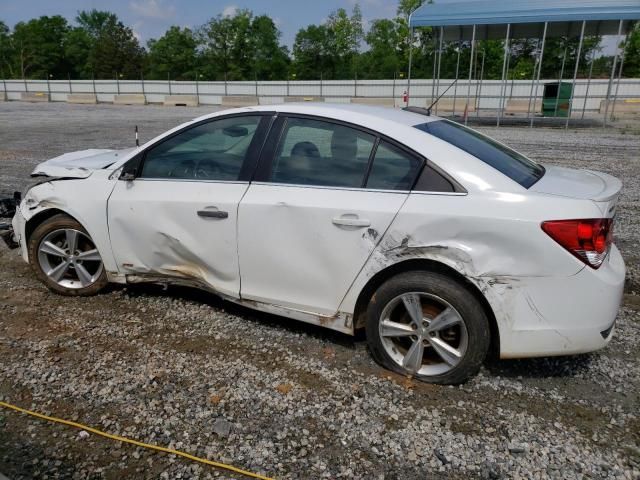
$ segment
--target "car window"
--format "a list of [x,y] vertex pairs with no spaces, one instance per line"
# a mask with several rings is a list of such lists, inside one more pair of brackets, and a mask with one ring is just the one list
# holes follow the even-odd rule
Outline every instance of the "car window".
[[140,178],[190,179],[199,180],[237,180],[250,145],[261,118],[260,116],[246,116],[215,120],[187,129],[151,148],[146,153]]
[[488,164],[524,187],[529,188],[544,175],[544,168],[515,151],[499,143],[492,139],[452,121],[444,120],[439,120],[417,125],[415,127],[447,142],[476,157],[483,162]]
[[375,137],[356,129],[337,124],[317,120],[294,118],[289,118],[285,127],[275,155],[270,178],[271,182],[291,184],[348,187],[362,187]]
[[389,143],[385,141],[381,141],[376,150],[372,167],[367,182],[367,188],[375,189],[398,190],[410,190],[414,182],[420,167],[421,161]]

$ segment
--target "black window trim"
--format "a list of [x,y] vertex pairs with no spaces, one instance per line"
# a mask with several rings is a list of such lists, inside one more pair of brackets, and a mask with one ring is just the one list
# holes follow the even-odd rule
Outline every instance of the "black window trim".
[[[191,181],[237,183],[246,183],[250,182],[257,168],[260,158],[274,121],[276,113],[275,111],[250,111],[226,114],[208,118],[202,120],[185,126],[169,135],[163,137],[134,156],[123,165],[120,177],[121,178],[127,173],[132,173],[135,180],[178,181]],[[140,176],[143,169],[147,153],[155,147],[188,130],[209,123],[216,121],[239,117],[247,117],[252,116],[263,117],[258,124],[257,128],[248,148],[248,156],[245,158],[241,167],[238,179],[229,181],[217,180],[209,180],[169,178],[145,178]],[[253,142],[257,142],[256,146]]]
[[[411,192],[422,174],[427,163],[441,174],[454,185],[455,192],[432,192],[436,193],[467,193],[463,187],[425,157],[409,147],[386,135],[366,127],[334,118],[311,114],[282,112],[277,112],[271,129],[265,142],[252,182],[269,185],[290,185],[270,181],[271,168],[275,159],[276,152],[285,130],[288,119],[295,118],[313,120],[340,125],[357,130],[375,137],[374,145],[370,154],[366,171],[361,187],[327,187],[353,190],[365,190],[401,193]],[[406,154],[416,159],[421,163],[411,186],[410,190],[395,190],[367,189],[366,185],[371,171],[378,145],[383,141],[389,143]],[[298,186],[311,188],[328,186],[306,185]]]

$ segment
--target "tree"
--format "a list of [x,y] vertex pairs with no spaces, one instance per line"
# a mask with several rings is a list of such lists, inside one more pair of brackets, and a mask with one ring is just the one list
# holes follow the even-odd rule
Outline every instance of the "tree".
[[92,69],[89,61],[94,42],[88,31],[81,27],[75,27],[69,30],[64,40],[64,50],[69,68],[68,74],[74,78],[91,78],[92,73]]
[[280,33],[276,26],[271,18],[265,15],[261,15],[253,19],[251,23],[249,39],[250,39],[252,61],[251,59],[252,69],[255,77],[261,80],[269,80],[286,79],[289,65],[289,53],[287,48],[279,44]]
[[249,10],[236,10],[234,15],[228,16],[219,15],[211,20],[201,29],[200,40],[204,45],[203,55],[205,62],[204,70],[207,77],[219,80],[223,79],[236,80],[244,79],[244,71],[248,68],[246,63],[248,35],[252,14]]
[[76,20],[88,33],[91,38],[91,47],[86,68],[91,70],[96,78],[113,78],[117,73],[126,78],[140,78],[144,64],[145,56],[145,50],[140,46],[131,29],[118,20],[116,15],[111,13],[93,10],[89,12],[80,12]]
[[236,80],[271,79],[285,78],[288,67],[288,50],[279,44],[280,33],[272,19],[265,15],[254,17],[251,10],[236,10],[232,16],[219,15],[208,22],[205,26],[200,29],[199,36],[200,41],[203,46],[203,69],[207,78]]
[[97,39],[108,25],[114,24],[118,22],[117,16],[111,12],[105,11],[98,11],[96,8],[89,11],[80,11],[75,19],[79,26],[87,32],[93,39]]
[[182,29],[177,26],[172,26],[162,37],[156,40],[152,39],[148,43],[149,52],[148,57],[148,70],[147,77],[153,79],[166,79],[169,75],[172,79],[181,80],[190,80],[194,79],[197,72],[197,42],[192,31],[187,28]]
[[640,23],[636,23],[633,30],[629,34],[627,39],[625,51],[624,68],[623,74],[627,77],[636,78],[640,77]]
[[360,70],[363,78],[393,78],[401,68],[401,52],[399,48],[400,41],[397,23],[392,20],[386,19],[373,20],[369,31],[365,37],[366,42],[370,47],[368,51],[362,54],[362,57],[359,62]]
[[296,35],[293,49],[295,73],[298,79],[306,79],[331,78],[335,78],[335,59],[332,52],[332,42],[330,30],[324,25],[309,25],[307,28],[299,30]]
[[64,39],[69,27],[65,18],[58,15],[53,17],[44,16],[24,22],[20,22],[15,25],[11,38],[13,57],[11,62],[14,74],[24,78],[46,78],[49,73],[57,77],[66,76],[67,67],[64,54]]
[[0,21],[0,75],[3,78],[12,78],[14,74],[13,54],[14,56],[11,33],[9,27],[4,22]]

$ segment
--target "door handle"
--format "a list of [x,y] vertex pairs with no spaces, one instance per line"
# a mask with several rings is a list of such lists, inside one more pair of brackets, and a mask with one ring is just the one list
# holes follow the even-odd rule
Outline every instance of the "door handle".
[[226,211],[214,210],[198,210],[196,214],[200,217],[209,218],[215,218],[224,219],[228,218],[228,212]]
[[333,224],[339,226],[345,226],[358,227],[360,228],[365,227],[369,227],[371,224],[370,220],[366,219],[361,219],[356,215],[352,215],[348,214],[340,217],[335,217],[331,220]]

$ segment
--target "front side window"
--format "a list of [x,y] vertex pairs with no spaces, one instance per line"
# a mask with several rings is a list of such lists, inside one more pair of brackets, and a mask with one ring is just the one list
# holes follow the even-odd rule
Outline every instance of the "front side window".
[[218,180],[232,181],[237,180],[261,118],[260,116],[246,116],[215,120],[187,129],[152,147],[146,153],[140,177],[144,178],[165,179]]
[[270,182],[289,184],[362,188],[370,156],[375,140],[374,136],[346,126],[312,119],[290,118],[286,123],[274,159],[270,176]]
[[409,155],[395,146],[383,140],[377,147],[372,166],[367,182],[367,188],[374,189],[397,190],[410,190],[420,169],[422,162],[416,158]]
[[544,168],[515,151],[499,143],[492,139],[452,121],[446,120],[439,120],[416,125],[414,127],[449,143],[472,155],[496,169],[522,186],[528,188],[538,181],[544,174]]

